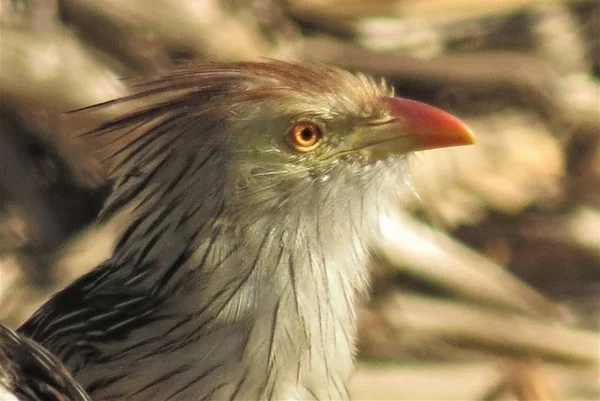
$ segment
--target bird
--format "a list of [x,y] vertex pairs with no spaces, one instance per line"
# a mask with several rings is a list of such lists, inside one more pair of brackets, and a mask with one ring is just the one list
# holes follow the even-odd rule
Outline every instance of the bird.
[[7,401],[91,401],[88,396],[58,359],[37,343],[15,332],[3,324],[0,324],[0,400]]
[[412,191],[409,181],[410,154],[417,150],[472,144],[476,137],[462,120],[433,106],[394,96],[393,88],[383,80],[325,65],[270,60],[249,62],[202,62],[133,83],[134,94],[80,111],[89,112],[127,104],[129,108],[81,135],[98,143],[98,154],[114,186],[98,217],[98,225],[118,221],[120,229],[110,258],[53,296],[17,330],[55,353],[94,400],[348,400],[348,385],[355,363],[357,327],[355,306],[369,289],[369,245],[379,238],[379,217]]

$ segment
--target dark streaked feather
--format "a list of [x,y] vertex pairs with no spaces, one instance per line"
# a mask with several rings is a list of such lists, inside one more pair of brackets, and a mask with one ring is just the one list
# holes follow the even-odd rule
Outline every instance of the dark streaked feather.
[[7,392],[22,401],[88,401],[91,400],[58,359],[40,345],[29,339],[14,332],[0,323],[0,399],[4,400]]

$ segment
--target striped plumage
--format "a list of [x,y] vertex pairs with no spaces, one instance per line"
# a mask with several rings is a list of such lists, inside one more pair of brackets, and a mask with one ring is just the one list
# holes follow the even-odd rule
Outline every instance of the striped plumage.
[[[409,134],[404,142],[377,139],[382,132],[408,130],[411,125],[398,118],[389,102],[389,89],[366,78],[324,66],[303,66],[279,62],[258,63],[204,64],[153,79],[140,86],[140,94],[121,101],[146,104],[90,132],[105,144],[102,154],[115,180],[115,187],[99,219],[126,221],[111,259],[56,295],[19,329],[58,355],[95,400],[126,400],[348,399],[347,383],[352,371],[356,329],[354,307],[358,296],[367,290],[367,246],[378,234],[378,217],[404,188],[405,154],[421,146]],[[289,129],[304,120],[318,125],[322,131],[320,146],[310,152],[289,146]],[[455,124],[465,143],[467,130]]]
[[90,400],[84,391],[74,380],[58,359],[37,343],[16,333],[0,323],[0,401],[86,401]]

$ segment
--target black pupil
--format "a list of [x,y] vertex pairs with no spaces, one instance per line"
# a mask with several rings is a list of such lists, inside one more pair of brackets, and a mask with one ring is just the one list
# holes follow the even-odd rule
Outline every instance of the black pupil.
[[308,127],[304,128],[303,128],[300,134],[302,139],[305,141],[309,141],[313,138],[314,134],[312,129]]

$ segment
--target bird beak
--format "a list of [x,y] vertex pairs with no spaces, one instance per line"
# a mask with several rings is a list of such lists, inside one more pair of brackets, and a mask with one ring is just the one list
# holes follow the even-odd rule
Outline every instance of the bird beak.
[[391,117],[397,120],[390,122],[390,131],[395,131],[396,137],[406,137],[414,140],[414,146],[413,151],[455,146],[475,144],[476,138],[466,124],[454,116],[442,110],[426,104],[402,98],[383,97],[382,101],[389,106]]
[[402,98],[382,97],[383,103],[388,107],[390,119],[363,127],[350,136],[348,146],[352,152],[360,152],[363,156],[373,161],[382,159],[395,155],[416,151],[454,146],[475,144],[475,136],[465,123],[447,112],[426,104]]

